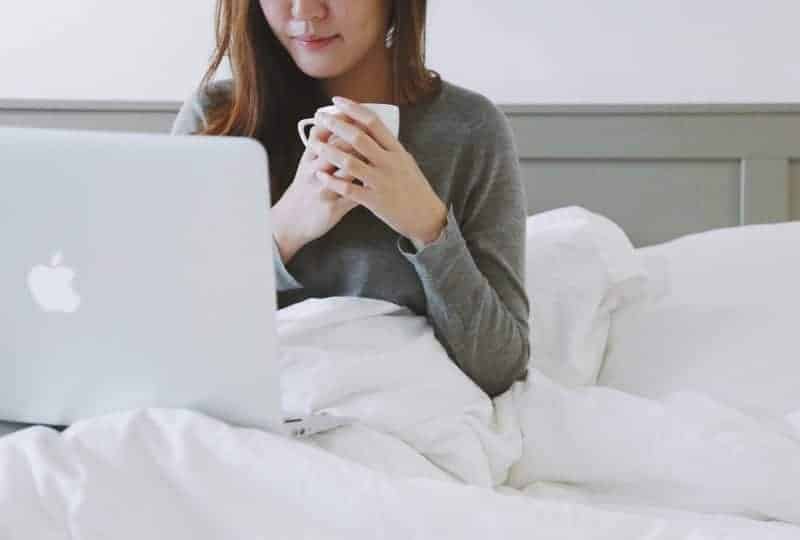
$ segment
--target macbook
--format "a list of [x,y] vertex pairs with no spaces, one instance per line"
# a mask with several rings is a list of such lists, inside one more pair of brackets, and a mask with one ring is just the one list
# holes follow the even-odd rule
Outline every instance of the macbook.
[[341,425],[349,420],[338,418],[286,418],[280,406],[280,377],[275,317],[276,301],[270,209],[268,159],[263,146],[250,138],[158,135],[134,133],[0,127],[0,408],[0,420],[65,426],[91,416],[144,407],[190,408],[234,424],[302,435]]

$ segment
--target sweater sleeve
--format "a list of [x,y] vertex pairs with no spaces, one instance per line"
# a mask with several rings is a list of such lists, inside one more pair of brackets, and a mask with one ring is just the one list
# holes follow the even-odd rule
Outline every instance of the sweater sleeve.
[[[208,99],[196,92],[187,98],[181,107],[171,129],[171,135],[193,135],[202,130],[206,125],[205,111],[208,105]],[[287,269],[283,262],[276,242],[273,237],[273,259],[275,275],[276,288],[278,292],[301,288],[302,286]]]
[[521,180],[517,154],[508,120],[499,109],[493,108],[470,152],[474,165],[460,223],[451,204],[444,233],[439,239],[417,251],[407,238],[398,239],[398,248],[414,267],[422,283],[428,306],[428,315],[437,336],[456,364],[492,398],[507,390],[514,381],[525,377],[530,351],[529,326],[528,320],[530,307],[524,284],[526,199]]

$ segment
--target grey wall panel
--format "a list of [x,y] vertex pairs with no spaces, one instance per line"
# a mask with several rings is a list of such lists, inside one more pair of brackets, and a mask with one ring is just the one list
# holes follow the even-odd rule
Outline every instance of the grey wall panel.
[[43,110],[4,110],[0,107],[0,125],[5,126],[48,128],[146,132],[153,133],[159,133],[168,132],[176,115],[173,111],[121,111]]
[[747,158],[742,160],[741,174],[740,209],[740,224],[775,223],[784,222],[790,219],[790,179],[789,158]]
[[663,242],[684,234],[716,228],[739,225],[739,192],[740,164],[736,161],[694,161],[534,160],[522,160],[522,171],[525,178],[529,214],[565,206],[578,205],[608,217],[623,228],[637,247]]
[[792,220],[800,220],[800,160],[790,162],[790,214]]
[[787,156],[800,156],[800,113],[722,112],[687,112],[677,108],[673,113],[624,110],[620,112],[562,113],[546,113],[525,112],[523,108],[511,114],[512,124],[518,139],[520,154],[530,157],[571,159],[584,157],[589,158],[623,157],[635,159],[660,158],[727,158],[732,157],[783,158]]

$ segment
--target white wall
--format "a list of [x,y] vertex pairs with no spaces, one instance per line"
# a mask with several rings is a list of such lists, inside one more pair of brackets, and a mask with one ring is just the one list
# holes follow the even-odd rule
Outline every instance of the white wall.
[[[447,79],[482,92],[498,102],[570,103],[586,102],[800,102],[800,31],[800,0],[475,0],[430,0],[429,64]],[[199,79],[211,50],[213,0],[48,0],[7,2],[0,20],[0,98],[181,100]]]
[[456,80],[505,102],[800,102],[800,0],[496,0],[492,1],[432,0],[430,64]]
[[176,100],[184,98],[201,77],[212,49],[213,0],[5,0],[0,17],[0,98],[152,100]]

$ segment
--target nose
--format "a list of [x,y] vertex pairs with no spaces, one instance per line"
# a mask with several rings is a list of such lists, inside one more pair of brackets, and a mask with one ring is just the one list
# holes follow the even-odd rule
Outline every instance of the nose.
[[327,8],[324,1],[319,0],[292,0],[291,14],[294,19],[300,20],[304,20],[323,19]]

